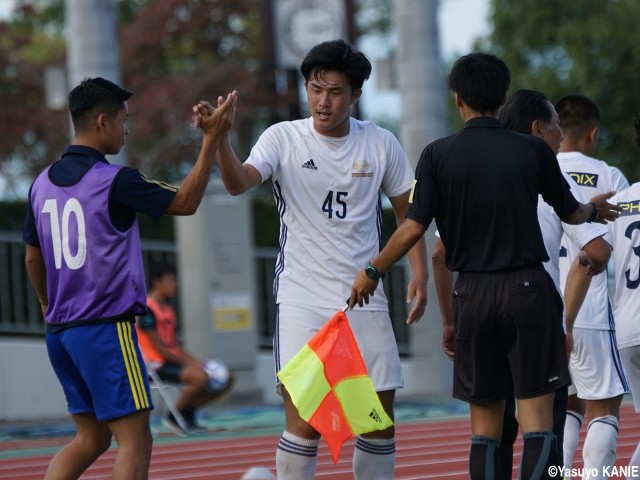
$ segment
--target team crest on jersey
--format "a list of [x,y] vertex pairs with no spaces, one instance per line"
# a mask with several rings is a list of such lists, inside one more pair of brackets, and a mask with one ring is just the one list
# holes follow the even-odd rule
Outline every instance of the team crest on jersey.
[[599,175],[595,174],[578,172],[566,172],[579,186],[593,187],[593,188],[597,187]]
[[620,216],[640,215],[640,200],[632,200],[634,201],[620,202],[616,205],[622,209]]
[[371,168],[371,163],[365,159],[366,160],[358,160],[353,164],[352,171],[352,177],[372,177],[374,173],[370,172]]

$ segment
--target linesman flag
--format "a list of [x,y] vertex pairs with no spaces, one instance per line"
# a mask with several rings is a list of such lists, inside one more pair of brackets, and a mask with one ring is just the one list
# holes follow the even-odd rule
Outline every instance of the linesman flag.
[[341,448],[344,442],[351,437],[376,430],[383,430],[393,425],[393,421],[388,416],[378,398],[344,311],[338,311],[315,335],[277,374],[289,394],[301,417],[317,430],[325,438],[335,464],[338,460]]

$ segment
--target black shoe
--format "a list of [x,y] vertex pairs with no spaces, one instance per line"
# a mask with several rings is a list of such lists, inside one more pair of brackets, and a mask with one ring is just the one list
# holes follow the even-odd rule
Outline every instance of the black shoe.
[[189,435],[203,435],[209,433],[209,430],[205,427],[202,426],[197,423],[196,418],[195,409],[189,409],[182,412],[188,431]]
[[182,428],[175,418],[173,414],[169,412],[162,420],[163,424],[177,435],[181,437],[185,437],[189,435],[188,431]]

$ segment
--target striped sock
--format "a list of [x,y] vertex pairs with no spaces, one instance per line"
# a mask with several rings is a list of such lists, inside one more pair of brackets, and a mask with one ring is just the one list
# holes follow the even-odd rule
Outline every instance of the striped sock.
[[574,456],[579,444],[579,434],[584,418],[581,414],[568,410],[567,410],[564,434],[563,450],[564,464],[564,468],[571,468],[573,463]]
[[282,436],[277,447],[276,458],[277,476],[278,480],[313,480],[315,475],[317,464],[317,452],[319,439],[303,439],[285,431]]
[[614,416],[608,415],[593,419],[589,424],[583,448],[583,454],[584,468],[595,471],[602,472],[603,467],[611,467],[615,464],[618,429],[618,419]]
[[392,480],[395,464],[395,442],[394,438],[384,439],[365,439],[358,436],[356,442],[353,458],[353,470],[355,480]]

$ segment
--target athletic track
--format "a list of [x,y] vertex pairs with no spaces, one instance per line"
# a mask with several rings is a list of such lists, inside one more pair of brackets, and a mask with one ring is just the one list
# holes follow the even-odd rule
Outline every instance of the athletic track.
[[[149,478],[155,480],[205,479],[210,480],[239,480],[251,466],[261,466],[274,470],[274,454],[280,432],[272,431],[257,435],[251,432],[233,433],[223,432],[199,438],[180,438],[163,434],[155,438]],[[447,418],[397,424],[397,464],[395,474],[395,480],[442,479],[461,480],[467,478],[466,469],[470,434],[468,418],[461,417]],[[0,442],[0,479],[23,480],[42,479],[48,463],[53,454],[68,441],[69,436],[35,440],[12,440]],[[625,402],[622,407],[618,446],[618,466],[626,465],[640,438],[640,415],[635,414],[631,404]],[[334,466],[325,443],[320,443],[317,479],[345,480],[352,478],[350,461],[354,443],[352,439],[343,446],[340,461]],[[109,479],[115,451],[108,450],[81,478],[85,480]],[[518,439],[514,464],[517,468],[522,443]],[[581,466],[581,449],[576,453],[576,468]],[[518,478],[515,469],[513,478]],[[586,431],[583,425],[582,437]]]

